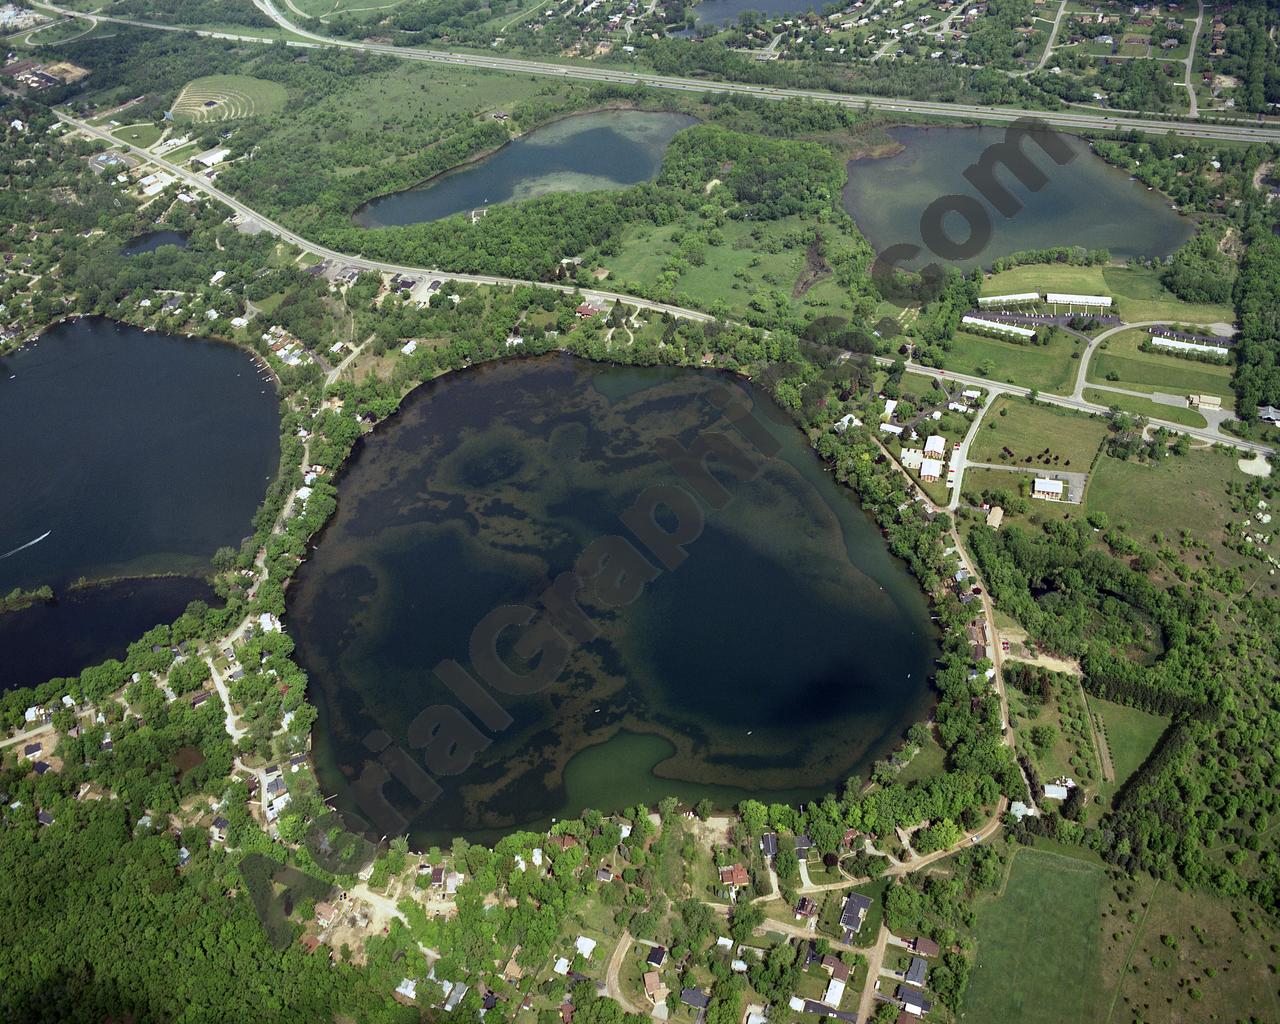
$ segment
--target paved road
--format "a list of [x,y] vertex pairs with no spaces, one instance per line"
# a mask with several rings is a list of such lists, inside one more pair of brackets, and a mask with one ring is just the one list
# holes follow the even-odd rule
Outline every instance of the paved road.
[[344,254],[312,242],[252,209],[217,187],[207,178],[140,147],[121,141],[107,131],[58,111],[53,111],[59,119],[84,133],[109,143],[161,168],[187,185],[207,194],[228,206],[247,222],[252,223],[306,252],[341,265],[385,273],[398,273],[422,278],[459,281],[484,285],[514,287],[542,287],[566,293],[580,293],[584,300],[607,306],[618,300],[633,306],[678,317],[702,321],[714,321],[712,314],[593,288],[580,288],[574,285],[519,280],[499,276],[456,273],[395,264]]
[[[1148,422],[1154,427],[1163,427],[1173,433],[1181,433],[1205,442],[1228,444],[1242,450],[1270,455],[1275,453],[1275,448],[1266,444],[1236,438],[1212,427],[1196,428],[1148,416]],[[998,393],[1028,398],[1032,389],[1015,385],[1000,383],[978,376],[947,370],[941,370],[910,361],[905,364],[911,372],[948,382],[960,382],[974,387],[987,388]],[[1089,413],[1106,414],[1109,407],[1070,396],[1064,396],[1037,391],[1037,400],[1043,403]],[[882,365],[890,365],[895,361],[888,357],[876,357]],[[1135,396],[1150,399],[1151,395],[1134,391]]]
[[[465,274],[393,264],[340,253],[312,242],[259,213],[215,186],[208,178],[177,165],[143,148],[121,141],[106,131],[60,111],[53,111],[59,119],[88,135],[130,152],[139,158],[163,169],[189,186],[219,200],[247,221],[255,224],[304,251],[339,264],[380,272],[505,287],[543,287],[566,293],[578,293],[587,301],[606,306],[618,301],[643,309],[708,323],[716,319],[707,313],[624,294],[562,284],[526,281],[497,276]],[[996,382],[982,377],[950,371],[942,371],[909,361],[907,367],[918,374],[986,389],[994,393],[1027,397],[1032,389]],[[1272,454],[1275,450],[1267,444],[1236,439],[1222,433],[1215,422],[1207,428],[1195,428],[1151,417],[1149,423],[1211,443],[1229,443],[1243,450]],[[1086,412],[1104,414],[1109,410],[1106,406],[1086,401],[1081,397],[1039,393],[1039,399],[1047,403]],[[894,362],[890,357],[876,357],[884,366]],[[1088,353],[1082,359],[1081,373],[1085,372]],[[1150,398],[1145,394],[1133,393],[1139,397]]]
[[1190,43],[1189,54],[1185,61],[1185,77],[1184,84],[1189,94],[1189,108],[1190,116],[1199,117],[1198,103],[1193,78],[1194,64],[1199,36],[1202,28],[1205,12],[1203,0],[1198,0],[1198,11]]
[[[397,58],[567,79],[637,85],[695,93],[741,93],[769,99],[801,99],[893,113],[905,113],[971,121],[976,118],[998,122],[1012,122],[1024,117],[1036,117],[1054,126],[1070,130],[1136,130],[1163,134],[1173,130],[1183,137],[1236,141],[1280,141],[1280,124],[1248,123],[1211,124],[1200,120],[1171,121],[1120,112],[1096,113],[1076,110],[1044,111],[933,101],[910,100],[761,85],[702,78],[670,76],[599,65],[581,65],[421,48],[402,47],[333,38],[304,30],[293,23],[267,0],[254,0],[280,27],[296,38],[285,38],[286,45],[305,48],[336,47],[359,50]],[[162,31],[187,32],[210,38],[242,42],[276,43],[277,39],[238,32],[193,29],[138,20],[74,13],[51,3],[35,3],[42,10]]]

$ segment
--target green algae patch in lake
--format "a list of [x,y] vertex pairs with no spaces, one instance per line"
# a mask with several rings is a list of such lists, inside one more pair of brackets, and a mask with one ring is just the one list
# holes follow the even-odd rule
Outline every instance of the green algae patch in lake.
[[572,116],[530,132],[483,159],[455,169],[419,187],[384,196],[367,203],[356,212],[355,222],[364,227],[400,226],[431,221],[501,203],[528,199],[551,192],[584,192],[624,188],[655,178],[669,142],[677,132],[697,122],[690,116],[674,113],[613,110]]
[[[537,824],[593,806],[609,810],[670,794],[727,805],[747,795],[792,800],[815,796],[864,769],[932,706],[928,679],[937,644],[924,596],[849,493],[838,486],[793,426],[761,417],[778,448],[751,480],[724,475],[728,503],[705,510],[705,524],[682,565],[656,574],[635,600],[617,608],[578,596],[600,635],[572,647],[565,668],[549,687],[519,698],[491,691],[512,723],[485,733],[487,745],[463,772],[436,776],[442,792],[423,808],[393,779],[384,789],[419,844]],[[606,367],[565,356],[484,366],[424,386],[407,398],[400,412],[359,445],[340,480],[338,512],[288,591],[288,624],[320,712],[314,744],[322,787],[342,809],[375,819],[355,784],[387,739],[420,759],[408,727],[425,709],[459,702],[432,670],[446,658],[471,667],[470,640],[476,625],[497,607],[537,603],[547,588],[594,541],[615,535],[636,540],[619,518],[647,487],[683,484],[658,447],[667,438],[688,445],[710,429],[726,429],[711,398],[728,387],[758,404],[769,400],[750,385],[713,372]]]
[[[892,128],[887,132],[902,148],[893,156],[852,160],[843,197],[844,207],[879,254],[902,242],[922,247],[920,256],[899,263],[905,269],[919,269],[932,262],[966,271],[976,266],[989,267],[996,258],[1021,251],[1070,246],[1108,250],[1114,259],[1167,257],[1193,234],[1195,222],[1173,211],[1168,197],[1146,187],[1093,153],[1086,142],[1075,136],[1056,134],[1076,152],[1074,158],[1059,166],[1030,136],[1021,148],[1049,180],[1039,191],[1029,191],[1003,166],[995,177],[1023,206],[1008,219],[995,210],[963,174],[987,149],[1005,139],[1005,128]],[[969,259],[945,259],[922,240],[921,216],[934,201],[952,196],[975,199],[990,217],[991,237],[981,252]],[[963,243],[969,236],[970,224],[954,210],[943,217],[944,230],[952,241]]]

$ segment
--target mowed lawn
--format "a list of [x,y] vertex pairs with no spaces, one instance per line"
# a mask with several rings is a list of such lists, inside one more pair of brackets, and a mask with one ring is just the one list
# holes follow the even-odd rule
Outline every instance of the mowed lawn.
[[1084,341],[1061,332],[1047,345],[1021,345],[958,331],[944,357],[944,369],[984,377],[1049,393],[1067,394],[1072,390],[1079,362],[1071,356],[1084,350]]
[[1208,426],[1204,416],[1189,407],[1162,404],[1149,399],[1086,387],[1083,393],[1085,400],[1108,407],[1113,406],[1126,412],[1150,418],[1160,419],[1190,427],[1203,428]]
[[1198,324],[1234,321],[1234,309],[1230,305],[1182,302],[1161,284],[1155,270],[1138,267],[1100,266],[1080,267],[1058,264],[1020,266],[989,277],[982,286],[982,293],[989,295],[1038,291],[1042,293],[1052,291],[1082,294],[1104,294],[1113,296],[1120,315],[1126,322],[1155,321]]
[[[1224,398],[1224,408],[1233,408],[1233,398],[1230,386],[1232,371],[1231,366],[1199,362],[1142,350],[1141,346],[1150,336],[1144,328],[1115,334],[1101,343],[1091,359],[1088,371],[1088,380],[1147,392],[1158,391],[1173,394],[1210,394]],[[1108,374],[1114,374],[1115,379],[1108,379]]]
[[[1020,467],[1030,470],[1056,469],[1087,473],[1091,461],[1108,432],[1104,420],[1050,406],[1033,405],[1025,399],[1002,395],[995,401],[982,422],[969,452],[971,461]],[[1050,465],[1045,465],[1040,456],[1048,448]],[[1005,456],[1004,447],[1014,452],[1012,457]],[[1051,460],[1054,455],[1059,457],[1056,463]]]
[[983,902],[978,911],[974,934],[977,952],[961,1017],[986,1024],[1097,1024],[1105,1019],[1110,996],[1101,987],[1100,955],[1101,909],[1106,876],[1100,867],[1043,850],[1024,848],[1016,851],[1004,895]]

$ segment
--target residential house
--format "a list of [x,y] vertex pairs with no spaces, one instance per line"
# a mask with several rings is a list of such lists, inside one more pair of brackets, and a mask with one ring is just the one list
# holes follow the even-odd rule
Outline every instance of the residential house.
[[872,899],[860,893],[850,893],[845,900],[840,919],[840,924],[843,934],[843,941],[850,942],[853,936],[859,933],[865,919],[865,915],[872,905]]

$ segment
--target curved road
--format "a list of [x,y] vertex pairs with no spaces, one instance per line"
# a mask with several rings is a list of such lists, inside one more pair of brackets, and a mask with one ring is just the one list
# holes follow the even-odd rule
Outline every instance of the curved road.
[[[1041,111],[933,101],[922,101],[838,93],[823,90],[779,87],[701,78],[663,75],[605,66],[563,64],[549,61],[397,46],[331,38],[297,27],[268,0],[254,1],[286,34],[285,45],[306,48],[329,47],[355,49],[399,59],[433,62],[522,74],[540,75],[569,79],[644,86],[697,93],[741,93],[769,99],[798,98],[844,106],[957,119],[1008,122],[1031,116],[1054,126],[1070,130],[1134,130],[1159,133],[1174,132],[1184,137],[1246,142],[1280,142],[1280,125],[1238,124],[1214,124],[1198,121],[1168,121],[1136,115],[1099,114],[1077,111]],[[39,9],[101,21],[164,31],[186,32],[210,38],[241,42],[275,43],[275,38],[235,32],[197,29],[137,20],[76,12],[34,0]]]
[[333,262],[365,270],[495,286],[547,288],[569,294],[578,293],[586,300],[607,304],[618,301],[641,308],[682,318],[709,322],[715,319],[711,314],[628,295],[568,284],[528,281],[497,276],[456,273],[395,264],[344,254],[312,242],[256,211],[215,186],[206,178],[137,146],[121,141],[107,131],[55,110],[54,114],[61,121],[86,134],[129,152],[143,160],[157,166],[189,186],[217,199],[242,217],[303,251]]
[[[63,122],[90,136],[130,152],[141,159],[163,169],[191,187],[219,200],[242,217],[302,250],[327,260],[372,271],[504,287],[543,287],[569,294],[578,293],[586,300],[606,305],[617,301],[643,309],[701,322],[713,322],[716,317],[704,312],[618,293],[573,285],[522,280],[497,276],[468,274],[394,264],[344,254],[312,242],[256,211],[215,186],[206,178],[137,146],[119,140],[105,130],[55,110],[54,114]],[[1149,423],[1211,443],[1227,443],[1244,450],[1270,455],[1276,451],[1269,445],[1234,438],[1221,432],[1215,424],[1208,428],[1195,428],[1150,417]],[[907,367],[920,374],[958,382],[986,389],[993,393],[1027,397],[1032,389],[998,382],[974,375],[939,370],[909,361]],[[1106,414],[1107,406],[1086,401],[1074,393],[1069,396],[1039,393],[1039,400],[1083,412]],[[876,357],[884,366],[894,362],[888,357]],[[1090,350],[1082,360],[1081,374],[1085,371]],[[1148,398],[1152,396],[1135,393],[1139,397]]]

